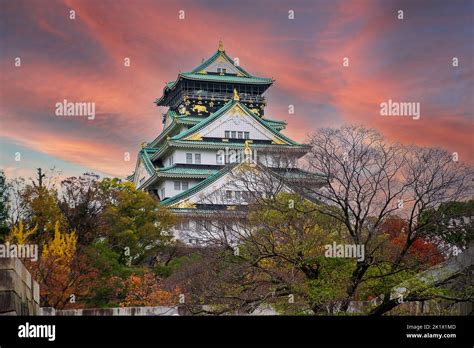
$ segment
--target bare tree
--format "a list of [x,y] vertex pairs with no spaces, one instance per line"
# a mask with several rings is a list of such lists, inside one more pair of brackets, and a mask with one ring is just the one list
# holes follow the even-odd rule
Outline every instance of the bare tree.
[[368,270],[374,263],[374,254],[380,246],[376,242],[377,231],[386,218],[392,214],[403,215],[408,219],[408,228],[406,242],[392,266],[390,272],[396,272],[414,241],[423,236],[423,226],[427,223],[420,220],[421,216],[442,203],[465,198],[469,192],[468,184],[471,173],[469,169],[460,163],[453,161],[453,157],[446,150],[408,147],[390,143],[380,134],[374,130],[361,127],[350,126],[337,129],[322,129],[310,137],[311,150],[308,155],[307,161],[309,169],[322,175],[326,182],[322,188],[305,185],[301,191],[304,195],[313,197],[328,204],[317,206],[321,213],[329,215],[345,225],[347,233],[355,244],[364,244],[366,256],[364,260],[358,261],[346,290],[347,296],[340,309],[345,311]]
[[[396,298],[392,298],[390,291],[397,283],[397,274],[414,274],[425,271],[433,264],[429,262],[430,255],[415,259],[410,255],[418,241],[440,241],[440,235],[433,235],[432,227],[442,213],[443,203],[462,200],[470,194],[469,181],[472,173],[469,168],[458,162],[445,150],[392,144],[374,130],[361,127],[343,127],[339,129],[321,129],[311,137],[306,171],[296,167],[295,154],[290,151],[263,152],[258,163],[234,165],[224,186],[220,187],[200,201],[196,210],[214,207],[212,214],[203,215],[200,230],[192,232],[201,242],[202,263],[188,265],[184,274],[179,272],[171,277],[170,282],[182,276],[197,301],[204,299],[209,303],[220,305],[211,310],[193,309],[197,313],[250,312],[262,303],[275,304],[290,314],[293,310],[332,313],[349,310],[350,301],[357,300],[360,290],[375,296],[380,295],[379,287],[370,288],[374,280],[383,285],[383,301],[370,313],[376,315],[385,313],[399,304]],[[364,246],[365,254],[361,260],[325,260],[324,247],[334,241]],[[398,237],[401,242],[394,247],[384,231],[385,224],[396,216],[404,222]],[[404,300],[411,301],[428,298],[426,292],[416,291]],[[284,306],[287,295],[294,295],[297,303],[293,306]],[[453,277],[427,286],[438,287],[447,285]],[[433,256],[443,253],[436,247],[450,245],[439,243],[434,246]],[[227,192],[238,192],[239,200]],[[466,300],[458,296],[455,301]]]

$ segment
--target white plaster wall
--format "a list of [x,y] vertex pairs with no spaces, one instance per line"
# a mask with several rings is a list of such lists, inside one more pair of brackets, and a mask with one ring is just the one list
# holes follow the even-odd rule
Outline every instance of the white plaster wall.
[[174,179],[170,178],[163,181],[158,185],[156,187],[158,190],[158,194],[161,194],[161,189],[165,187],[165,191],[166,197],[172,197],[180,193],[184,192],[184,190],[175,190],[174,187],[174,183],[175,181],[179,181],[183,182],[184,181],[188,182],[188,189],[189,189],[198,184],[201,180],[195,179]]
[[226,73],[232,73],[236,74],[239,72],[237,68],[232,64],[231,64],[226,61],[221,60],[217,60],[207,67],[206,70],[208,72],[212,72],[217,73],[217,68],[222,68],[226,69]]
[[169,157],[173,155],[174,163],[177,164],[186,164],[186,153],[193,153],[193,164],[195,164],[195,158],[194,154],[198,153],[201,154],[201,163],[199,164],[206,165],[217,165],[216,158],[217,150],[192,149],[175,149],[170,155],[165,158],[165,167],[169,166]]
[[217,137],[224,138],[226,130],[233,131],[249,132],[249,138],[256,140],[271,140],[274,136],[271,132],[267,130],[249,115],[242,116],[242,115],[233,116],[233,111],[229,111],[227,115],[222,116],[207,126],[201,131],[201,135],[207,137]]
[[150,176],[146,170],[144,166],[140,160],[140,162],[134,177],[134,183],[136,187],[140,187]]

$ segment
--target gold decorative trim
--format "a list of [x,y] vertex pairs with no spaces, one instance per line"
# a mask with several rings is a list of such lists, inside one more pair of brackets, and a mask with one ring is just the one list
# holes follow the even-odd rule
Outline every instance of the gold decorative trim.
[[285,142],[280,139],[276,137],[273,137],[272,139],[272,143],[275,144],[282,145],[286,144]]
[[207,107],[203,105],[199,105],[195,104],[196,105],[193,105],[191,109],[193,112],[197,112],[199,116],[202,113],[208,113]]
[[246,113],[237,103],[231,110],[231,111],[233,114],[233,116],[238,116],[243,117],[247,114]]
[[179,203],[175,205],[172,206],[174,207],[184,209],[196,209],[196,204],[189,202],[189,200],[185,200],[185,201]]
[[200,133],[197,133],[191,136],[186,138],[185,140],[198,141],[202,141],[202,137]]
[[233,100],[236,101],[240,101],[240,98],[236,89],[237,88],[234,88],[233,95]]

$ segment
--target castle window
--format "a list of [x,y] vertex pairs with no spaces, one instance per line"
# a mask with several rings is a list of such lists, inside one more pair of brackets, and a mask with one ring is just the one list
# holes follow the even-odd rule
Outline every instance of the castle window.
[[244,132],[244,139],[249,139],[249,132]]
[[232,191],[228,190],[226,192],[226,200],[230,200],[228,201],[232,200]]
[[181,190],[181,182],[177,181],[175,181],[174,184],[174,189],[177,190]]
[[238,201],[242,200],[241,199],[241,191],[235,191],[235,199]]
[[236,134],[237,132],[236,131],[232,131],[231,134],[231,138],[235,139],[236,138]]
[[186,182],[182,182],[182,187],[181,185],[182,190],[187,190],[189,189],[189,185],[188,182],[184,181]]
[[195,164],[201,164],[201,154],[195,154]]
[[165,188],[162,188],[161,190],[161,194],[160,197],[161,195],[160,199],[162,200],[165,199]]
[[182,221],[178,221],[175,226],[175,229],[180,230],[189,230],[189,220],[180,220]]
[[189,220],[185,220],[181,221],[181,229],[184,230],[189,230]]
[[225,138],[229,138],[230,136],[230,131],[225,131]]
[[239,139],[243,139],[243,132],[241,131],[238,132],[238,137]]
[[186,163],[188,164],[192,164],[193,154],[191,153],[187,153],[186,156]]

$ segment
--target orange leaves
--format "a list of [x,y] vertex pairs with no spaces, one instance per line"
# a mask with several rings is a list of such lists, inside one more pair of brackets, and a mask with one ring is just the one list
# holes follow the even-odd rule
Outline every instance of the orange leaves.
[[150,272],[147,272],[142,275],[132,275],[125,281],[125,285],[128,289],[126,298],[121,302],[121,306],[125,307],[130,306],[172,306],[178,304],[179,290],[177,288],[170,292],[162,289],[155,278]]
[[[435,243],[429,241],[423,238],[418,238],[412,242],[407,252],[407,261],[410,261],[431,266],[443,261],[445,259]],[[407,242],[406,221],[396,216],[391,216],[381,226],[381,232],[386,233],[389,237],[389,241],[390,245],[387,251],[390,250],[392,255],[396,255],[400,252]]]

